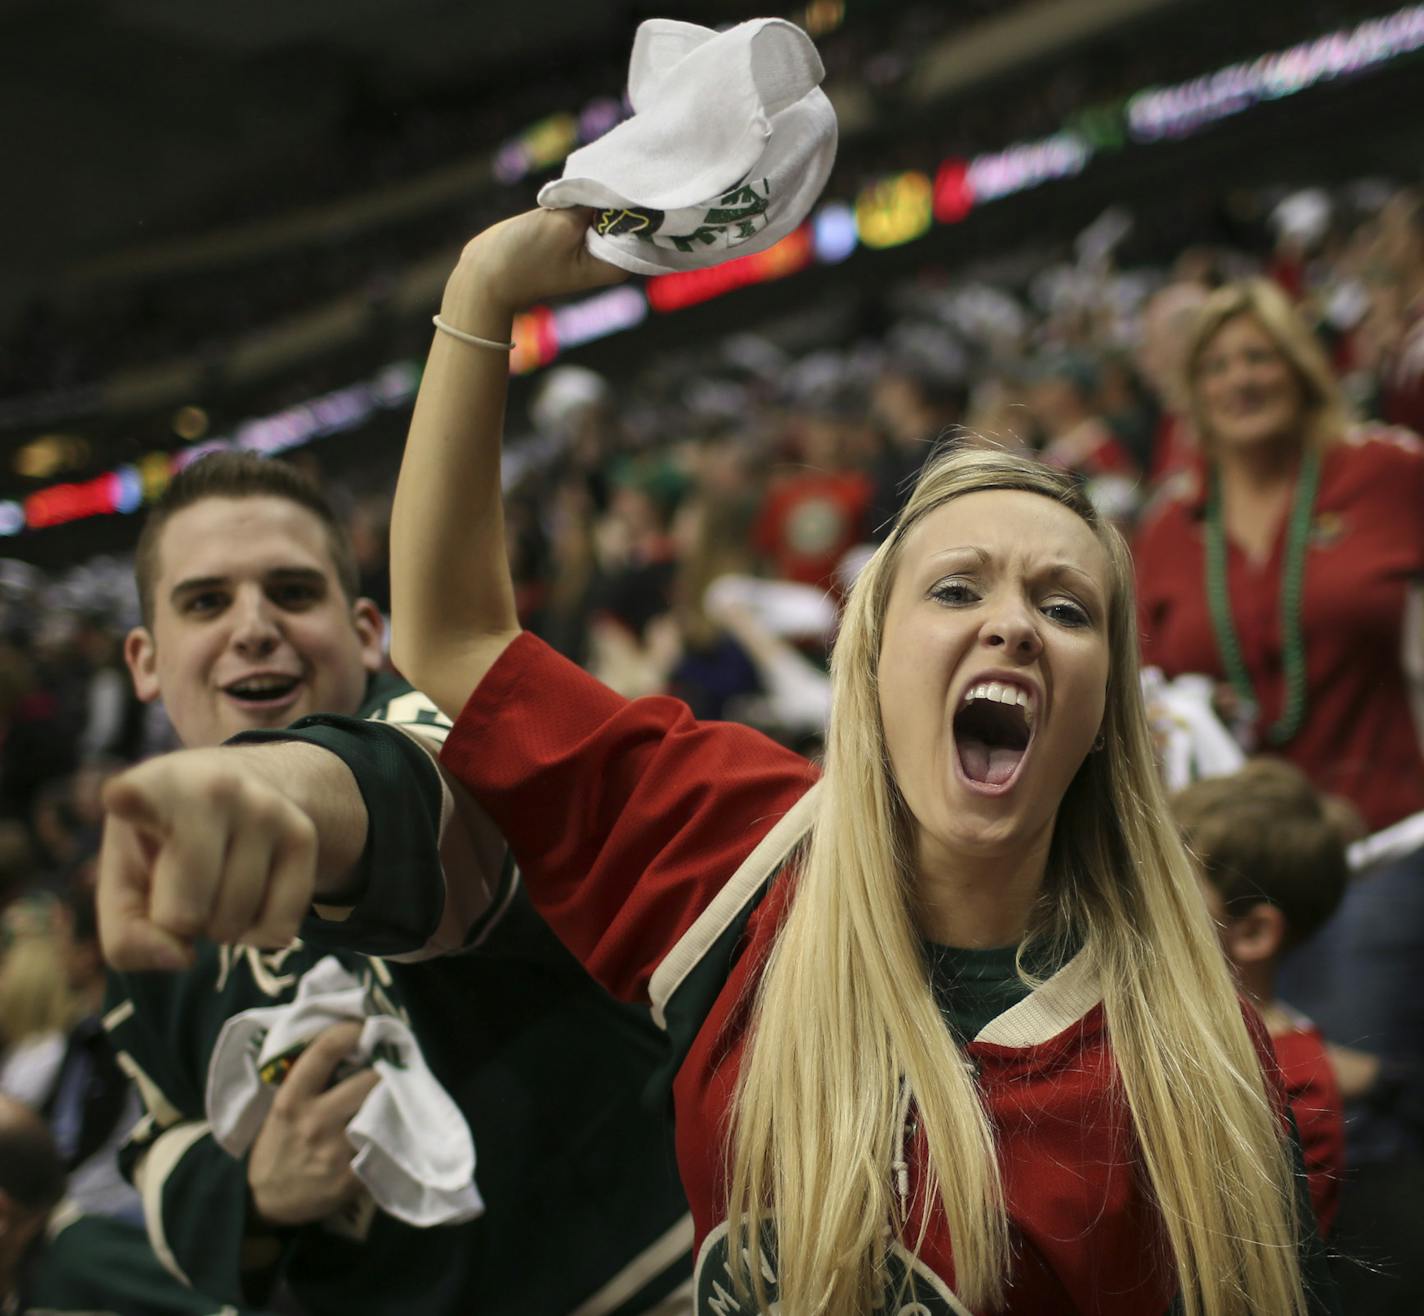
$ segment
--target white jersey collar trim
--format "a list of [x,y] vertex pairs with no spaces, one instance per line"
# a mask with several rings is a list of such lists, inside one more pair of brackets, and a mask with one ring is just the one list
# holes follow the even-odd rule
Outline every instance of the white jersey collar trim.
[[1052,1039],[1083,1018],[1101,999],[1099,977],[1092,957],[1085,949],[1081,951],[1040,987],[993,1019],[975,1036],[974,1041],[1019,1048],[1038,1046]]

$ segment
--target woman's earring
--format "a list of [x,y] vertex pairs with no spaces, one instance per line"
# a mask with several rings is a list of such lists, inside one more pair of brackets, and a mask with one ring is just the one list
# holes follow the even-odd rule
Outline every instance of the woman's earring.
[[1092,746],[1093,752],[1098,752],[1104,750],[1106,743],[1106,738],[1105,733],[1100,731]]

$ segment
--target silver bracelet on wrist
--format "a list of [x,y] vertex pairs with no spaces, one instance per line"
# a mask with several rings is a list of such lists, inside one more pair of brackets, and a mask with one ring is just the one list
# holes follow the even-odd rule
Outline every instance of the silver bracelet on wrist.
[[431,318],[434,326],[439,330],[461,341],[474,346],[503,351],[512,351],[514,345],[513,341],[505,342],[480,337],[449,325],[438,313]]

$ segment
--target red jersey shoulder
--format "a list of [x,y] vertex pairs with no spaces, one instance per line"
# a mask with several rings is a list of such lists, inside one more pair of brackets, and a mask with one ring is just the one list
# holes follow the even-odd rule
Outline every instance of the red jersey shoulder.
[[1386,467],[1394,467],[1403,463],[1412,468],[1424,461],[1424,439],[1408,428],[1382,424],[1354,425],[1344,435],[1343,442],[1346,448],[1357,455],[1356,460],[1377,462]]
[[1293,1093],[1307,1085],[1327,1084],[1332,1089],[1336,1086],[1322,1035],[1314,1025],[1303,1021],[1290,1032],[1274,1035],[1271,1039],[1277,1062],[1285,1079],[1288,1092]]
[[1154,535],[1174,527],[1187,518],[1203,498],[1203,475],[1199,466],[1179,469],[1160,482],[1143,508],[1139,518],[1135,541],[1136,548],[1147,545]]
[[1289,1103],[1285,1077],[1270,1034],[1255,1006],[1245,995],[1238,992],[1238,1001],[1249,1036],[1260,1062],[1268,1096],[1283,1127],[1289,1129]]
[[1402,517],[1409,518],[1424,500],[1424,441],[1412,431],[1398,427],[1373,425],[1357,427],[1348,432],[1337,450],[1341,457],[1333,475],[1327,465],[1326,482],[1335,491],[1330,496],[1357,507],[1373,509],[1370,514],[1393,522]]

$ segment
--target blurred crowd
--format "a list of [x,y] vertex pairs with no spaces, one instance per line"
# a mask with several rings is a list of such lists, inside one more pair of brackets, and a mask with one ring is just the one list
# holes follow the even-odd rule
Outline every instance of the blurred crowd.
[[[537,377],[529,398],[527,436],[512,442],[506,470],[509,546],[525,624],[630,694],[670,689],[703,716],[747,716],[797,736],[801,724],[767,703],[765,675],[728,627],[768,621],[808,664],[820,662],[835,619],[832,603],[863,544],[876,542],[935,444],[964,435],[1027,450],[1085,477],[1095,500],[1130,534],[1143,510],[1196,456],[1182,357],[1198,309],[1216,286],[1262,274],[1284,289],[1327,353],[1356,420],[1424,429],[1424,337],[1411,306],[1424,286],[1423,219],[1411,195],[1371,181],[1333,192],[1315,189],[1279,197],[1254,249],[1190,246],[1167,268],[1118,268],[1114,250],[1133,226],[1129,214],[1111,210],[1079,238],[1072,258],[997,282],[912,279],[841,319],[838,342],[801,351],[783,335],[740,332],[694,354],[662,354],[635,377],[610,381],[581,366],[559,366]],[[120,650],[138,611],[129,562],[119,555],[47,575],[17,560],[0,563],[0,881],[69,871],[93,840],[95,781],[111,766],[172,745],[160,711],[138,706],[129,687]],[[387,452],[368,466],[325,477],[353,533],[365,592],[388,608],[385,517],[396,455]],[[756,585],[774,580],[811,588],[789,599]],[[712,592],[710,616],[707,585],[725,575],[746,583]],[[311,449],[296,458],[319,472]]]
[[[0,398],[38,403],[50,397],[78,399],[109,375],[180,359],[200,361],[219,378],[224,357],[245,336],[354,295],[380,313],[404,271],[421,258],[444,255],[480,228],[524,206],[547,166],[530,177],[500,178],[492,167],[483,182],[456,191],[435,186],[423,204],[399,208],[379,223],[359,217],[360,203],[402,186],[427,187],[445,172],[484,158],[553,112],[576,113],[591,101],[618,103],[626,56],[621,49],[602,62],[580,49],[560,67],[555,51],[540,60],[546,76],[470,86],[443,99],[402,105],[356,94],[341,148],[315,155],[287,180],[270,180],[261,193],[226,197],[210,216],[185,211],[181,232],[240,233],[252,207],[273,213],[325,214],[327,223],[288,243],[236,244],[233,256],[188,262],[131,279],[99,279],[34,300],[0,343]],[[1248,28],[1163,16],[1171,36],[1146,43],[1117,35],[1096,43],[1091,60],[1037,68],[988,94],[960,98],[948,112],[922,101],[918,86],[934,53],[976,24],[1014,14],[1020,0],[983,0],[975,4],[889,6],[818,37],[827,83],[842,118],[842,141],[825,198],[851,202],[865,185],[899,169],[933,170],[945,156],[971,156],[1048,136],[1074,124],[1075,116],[1112,107],[1139,90],[1192,77],[1221,64],[1288,46],[1377,12],[1371,0],[1328,0],[1256,11]]]

